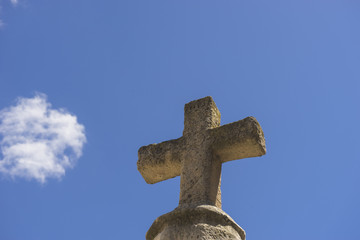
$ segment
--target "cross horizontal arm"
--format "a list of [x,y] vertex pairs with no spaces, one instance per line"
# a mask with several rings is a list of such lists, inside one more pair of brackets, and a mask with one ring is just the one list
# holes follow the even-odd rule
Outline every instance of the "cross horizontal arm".
[[233,160],[245,158],[261,156],[266,153],[265,141],[263,132],[260,125],[257,120],[253,117],[247,117],[245,119],[216,128],[208,130],[213,139],[212,148],[214,154],[220,158],[222,162],[232,161]]
[[183,148],[182,138],[173,140],[167,141],[157,144],[153,144],[141,147],[138,152],[138,158],[137,167],[139,171],[147,183],[152,184],[178,176],[181,174],[181,156],[183,152],[182,148]]

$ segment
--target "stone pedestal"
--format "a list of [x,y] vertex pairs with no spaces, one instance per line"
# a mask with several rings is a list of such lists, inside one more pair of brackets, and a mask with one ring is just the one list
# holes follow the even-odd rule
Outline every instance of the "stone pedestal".
[[209,205],[201,205],[193,208],[177,208],[173,211],[158,217],[151,226],[146,235],[146,240],[219,240],[223,239],[240,240],[245,240],[245,231],[238,225],[235,222],[232,218],[219,208]]

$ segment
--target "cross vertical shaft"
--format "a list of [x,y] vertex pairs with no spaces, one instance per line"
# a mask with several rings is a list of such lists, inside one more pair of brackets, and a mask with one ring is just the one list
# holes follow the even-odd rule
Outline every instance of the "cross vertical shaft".
[[211,146],[211,140],[207,131],[206,130],[218,127],[220,126],[220,113],[213,100],[209,97],[194,101],[193,101],[185,105],[185,114],[183,135],[186,140],[186,146],[188,146],[183,159],[183,165],[181,173],[180,194],[179,207],[188,207],[194,205],[199,205],[204,204],[215,205],[221,209],[221,192],[220,188],[221,166],[221,160],[212,155]]

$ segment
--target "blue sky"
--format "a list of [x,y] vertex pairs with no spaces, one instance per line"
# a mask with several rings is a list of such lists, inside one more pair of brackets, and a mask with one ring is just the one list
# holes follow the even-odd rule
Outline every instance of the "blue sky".
[[[60,161],[60,169],[50,164],[46,171],[28,171],[11,176],[4,169],[0,177],[0,240],[142,239],[155,218],[174,209],[178,205],[179,189],[179,177],[152,185],[147,185],[136,169],[137,151],[141,146],[180,137],[183,129],[183,106],[189,101],[211,95],[222,113],[222,125],[250,116],[255,116],[264,130],[268,153],[262,157],[229,162],[223,165],[222,178],[222,192],[223,208],[247,233],[247,239],[299,240],[304,239],[360,239],[359,225],[360,179],[359,127],[360,117],[359,103],[360,97],[360,3],[354,0],[318,0],[290,1],[286,0],[226,1],[116,0],[88,1],[2,0],[0,16],[2,24],[0,31],[0,109],[7,113],[22,101],[27,103],[37,97],[44,101],[42,113],[36,119],[37,123],[44,121],[58,134],[59,145],[47,151],[65,151],[63,155],[56,154],[53,163]],[[2,125],[2,150],[0,162],[9,159],[4,151],[10,131]],[[50,112],[65,117],[60,130],[53,124]],[[70,129],[76,134],[68,142],[65,132]],[[71,156],[71,164],[66,164],[63,157]],[[47,141],[53,132],[41,136]],[[39,135],[26,130],[18,133]],[[49,164],[49,158],[38,158]],[[29,156],[38,157],[36,152]]]

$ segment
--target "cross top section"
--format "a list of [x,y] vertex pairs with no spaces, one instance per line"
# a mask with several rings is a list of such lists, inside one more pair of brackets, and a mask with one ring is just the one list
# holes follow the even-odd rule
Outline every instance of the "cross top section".
[[138,169],[144,178],[146,182],[151,184],[181,175],[179,207],[192,207],[200,205],[214,205],[221,208],[221,193],[220,189],[221,177],[221,164],[228,161],[244,158],[260,156],[266,154],[265,141],[263,132],[257,120],[253,117],[249,117],[239,121],[229,124],[220,127],[220,113],[211,97],[207,97],[190,102],[185,105],[185,115],[183,136],[177,139],[141,147],[138,152],[139,159],[137,163]]
[[184,128],[183,135],[185,135],[200,132],[212,128],[220,126],[220,119],[221,115],[217,107],[211,97],[206,97],[201,99],[189,102],[185,106],[185,111]]

